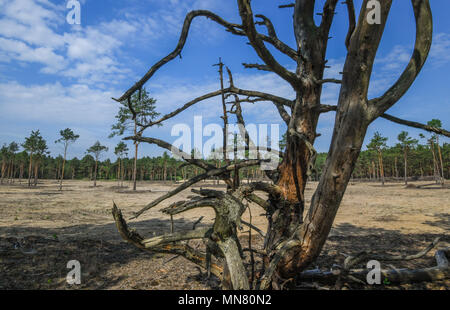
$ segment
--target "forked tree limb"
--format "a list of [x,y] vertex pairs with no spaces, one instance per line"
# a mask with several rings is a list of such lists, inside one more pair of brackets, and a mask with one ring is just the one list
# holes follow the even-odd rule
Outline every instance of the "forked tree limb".
[[258,25],[262,25],[266,26],[268,33],[269,36],[273,38],[278,39],[274,26],[270,19],[265,16],[261,14],[256,14],[255,17],[261,19],[261,21],[256,21],[255,24]]
[[163,58],[151,67],[147,73],[132,87],[127,91],[118,99],[113,99],[119,102],[123,101],[129,97],[137,90],[143,87],[144,84],[163,66],[167,63],[176,58],[180,54],[183,49],[187,39],[192,21],[197,17],[203,16],[208,18],[225,27],[229,31],[234,34],[238,34],[239,30],[242,28],[241,25],[230,23],[226,21],[219,16],[209,11],[205,10],[195,10],[197,11],[192,11],[186,15],[180,37],[178,43],[176,47],[170,54]]
[[[160,60],[149,69],[145,75],[118,99],[113,98],[113,100],[120,102],[130,97],[133,93],[142,88],[147,81],[163,66],[177,57],[182,52],[188,36],[192,21],[197,17],[203,16],[225,27],[226,30],[235,35],[243,36],[247,36],[247,33],[242,30],[243,26],[238,24],[230,23],[212,12],[205,10],[195,10],[186,15],[180,36],[177,46],[170,54]],[[254,37],[261,42],[264,41],[272,45],[281,52],[296,60],[298,55],[296,51],[277,38],[260,34],[255,31]]]
[[187,181],[171,191],[153,201],[137,212],[135,214],[131,219],[134,219],[138,217],[146,211],[156,206],[163,201],[173,196],[195,184],[203,180],[213,176],[219,176],[227,172],[233,171],[236,167],[239,169],[245,167],[254,166],[262,163],[265,160],[249,160],[234,164],[233,164],[218,168],[211,169],[204,173],[196,176]]
[[250,43],[258,55],[271,70],[289,83],[294,89],[298,89],[299,83],[299,79],[296,74],[288,70],[284,67],[278,62],[267,48],[264,43],[258,35],[258,33],[256,30],[250,0],[238,0],[239,11],[242,21],[242,27],[248,38]]
[[256,14],[254,17],[259,18],[263,21],[258,21],[254,24],[261,25],[265,25],[268,31],[269,38],[273,41],[270,41],[264,38],[262,38],[264,41],[270,43],[280,51],[288,56],[292,59],[296,61],[298,60],[298,53],[293,49],[279,39],[277,35],[274,27],[273,24],[270,19],[265,16],[261,14]]
[[211,262],[207,265],[206,255],[203,253],[193,248],[186,244],[175,243],[167,244],[157,248],[151,249],[146,248],[142,242],[144,238],[134,231],[130,230],[125,220],[124,220],[120,209],[114,204],[113,206],[112,213],[118,230],[122,238],[135,246],[151,253],[159,253],[174,254],[182,256],[195,264],[200,266],[205,269],[210,268],[211,273],[220,279],[223,274],[223,267]]
[[[258,101],[269,99],[266,101],[271,101],[276,107],[281,117],[285,122],[288,125],[290,121],[291,117],[286,110],[285,106],[292,108],[293,104],[293,101],[283,98],[278,97],[274,95],[266,94],[258,94],[254,92],[252,94],[247,91],[242,91],[241,89],[239,93],[232,91],[236,90],[234,86],[233,79],[231,71],[227,68],[228,73],[230,81],[230,87],[232,90],[229,95],[234,94],[242,94],[245,92],[247,93],[247,99],[240,99],[238,100],[235,95],[235,99],[236,98],[235,102],[249,102],[254,103]],[[257,99],[250,99],[250,97],[254,97]],[[248,65],[247,63],[243,66]],[[263,97],[260,95],[264,95]],[[249,65],[252,66],[254,65]],[[269,98],[270,95],[270,100]]]
[[[292,106],[292,101],[288,99],[271,94],[258,91],[248,90],[238,88],[233,85],[232,84],[229,88],[224,88],[223,92],[233,94],[243,95],[257,98],[272,102],[277,105],[279,104],[283,106],[284,105],[290,107]],[[218,96],[222,94],[222,90],[218,90],[201,96],[194,99],[188,102],[181,107],[163,116],[157,120],[150,122],[147,124],[142,124],[138,123],[141,132],[150,127],[161,124],[162,122],[175,116],[184,111],[190,107],[196,104],[211,98]],[[256,100],[253,102],[262,101],[264,100]]]
[[433,26],[432,14],[429,1],[425,0],[411,0],[414,12],[416,27],[416,35],[414,51],[410,60],[407,66],[400,77],[388,91],[380,97],[368,101],[372,118],[373,119],[381,115],[391,107],[406,93],[417,77],[426,61],[432,44]]

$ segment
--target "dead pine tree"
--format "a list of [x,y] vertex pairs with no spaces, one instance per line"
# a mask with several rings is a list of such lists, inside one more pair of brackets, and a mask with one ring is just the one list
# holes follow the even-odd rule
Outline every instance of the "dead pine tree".
[[[231,34],[246,38],[260,59],[262,63],[244,64],[246,68],[269,71],[284,79],[296,93],[295,98],[284,98],[259,90],[247,90],[235,86],[229,69],[229,85],[194,99],[156,120],[146,124],[138,124],[138,134],[125,139],[154,144],[175,153],[187,162],[203,171],[166,194],[151,202],[133,216],[135,218],[192,185],[210,177],[220,177],[227,185],[227,190],[191,190],[195,195],[188,200],[174,203],[162,211],[170,216],[195,208],[212,207],[216,214],[214,225],[209,228],[169,234],[146,239],[128,228],[120,210],[114,204],[113,213],[117,227],[123,238],[140,248],[150,251],[180,255],[206,269],[221,280],[224,288],[241,289],[280,289],[288,279],[299,278],[320,254],[329,233],[357,160],[369,125],[379,117],[401,124],[411,126],[450,136],[448,131],[401,119],[385,114],[410,88],[426,61],[432,41],[432,15],[428,0],[411,0],[411,7],[414,12],[416,27],[416,41],[411,59],[398,80],[381,97],[369,99],[368,92],[373,65],[391,8],[392,0],[380,1],[379,15],[375,23],[370,22],[374,12],[368,0],[363,1],[358,19],[352,0],[344,2],[348,9],[349,27],[345,44],[348,50],[341,80],[324,77],[327,46],[338,0],[327,0],[321,10],[321,21],[318,26],[314,20],[314,0],[297,0],[286,8],[293,11],[293,24],[296,47],[290,47],[279,39],[274,26],[268,17],[254,14],[250,0],[236,0],[240,18],[239,22],[230,22],[209,11],[203,10],[192,11],[186,16],[177,47],[169,54],[160,60],[132,87],[115,101],[122,102],[140,90],[160,68],[181,54],[187,39],[191,24],[195,18],[204,17],[220,25]],[[145,129],[162,123],[200,102],[224,94],[228,97],[236,95],[237,103],[267,101],[274,104],[287,127],[286,148],[276,169],[266,173],[272,182],[255,182],[233,186],[232,172],[265,163],[264,157],[227,163],[219,168],[201,159],[194,158],[162,140],[144,136]],[[255,251],[260,261],[251,284],[250,267],[244,262],[244,252],[237,235],[238,230],[245,224],[241,219],[248,201],[260,207],[267,216],[269,230],[260,233],[264,236],[264,249]],[[316,131],[319,115],[336,110],[335,123],[327,158],[316,190],[311,200],[308,213],[304,215],[306,182],[313,168],[316,155],[313,145],[317,136]],[[340,95],[336,105],[325,105],[321,103],[322,86],[326,83],[340,84]],[[269,46],[290,57],[296,66],[295,72],[283,67],[269,50]],[[202,251],[189,245],[188,240],[201,239],[206,241],[206,249]],[[448,275],[448,264],[437,264],[441,267],[430,279]],[[416,280],[407,269],[397,278]],[[268,200],[257,195],[257,191],[267,193]],[[315,271],[316,277],[327,276]],[[343,275],[353,274],[349,269]],[[258,28],[266,29],[265,34]]]

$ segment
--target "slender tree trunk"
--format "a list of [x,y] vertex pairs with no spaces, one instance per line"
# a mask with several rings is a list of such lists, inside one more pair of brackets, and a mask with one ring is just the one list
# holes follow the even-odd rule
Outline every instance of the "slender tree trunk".
[[373,179],[377,181],[378,179],[378,174],[377,176],[378,169],[376,169],[375,164],[374,160],[373,162],[372,160],[372,167]]
[[444,171],[442,155],[441,150],[439,143],[439,136],[436,137],[437,141],[437,145],[439,157],[440,162],[441,174],[441,182],[442,186],[444,186],[445,180]]
[[397,156],[395,156],[395,166],[394,170],[395,168],[395,174],[397,180],[399,178],[399,174],[397,162]]
[[2,160],[1,175],[1,184],[3,184],[3,182],[5,175],[6,168],[6,164],[5,160]]
[[[134,143],[135,145],[135,154],[133,170],[133,191],[136,191],[136,183],[137,165],[138,147],[139,143],[135,141]],[[137,124],[135,120],[134,132],[135,136],[137,133]]]
[[121,160],[120,157],[118,161],[117,176],[118,187],[120,187],[121,181]]
[[29,171],[28,172],[28,186],[31,187],[31,183],[32,167],[32,155],[34,154],[30,153]]
[[439,179],[437,175],[438,175],[438,171],[439,171],[437,162],[436,157],[434,144],[433,139],[430,144],[431,148],[431,150],[433,158],[433,171],[435,182],[438,183],[438,179]]
[[36,188],[38,179],[39,167],[39,161],[37,161],[35,162],[34,171],[34,185]]
[[14,157],[11,163],[11,171],[12,169],[11,176],[11,183],[14,183],[16,174],[16,166],[14,162]]
[[20,163],[19,170],[19,183],[20,185],[23,177],[24,168],[24,164],[22,163]]
[[123,160],[122,159],[120,160],[121,164],[121,177],[120,175],[121,185],[119,186],[123,187],[124,175],[125,171],[123,163]]
[[408,183],[408,179],[407,166],[407,150],[405,146],[404,153],[404,177],[405,185],[409,184]]
[[96,180],[97,182],[97,173],[98,159],[95,160],[94,176],[94,187],[98,186],[97,185]]
[[12,169],[11,161],[7,163],[7,183],[11,183],[11,179]]
[[385,182],[384,169],[382,156],[382,152],[380,151],[378,151],[379,163],[380,175],[382,186],[384,186]]
[[167,174],[167,164],[166,160],[164,160],[163,169],[163,181],[166,182]]
[[60,183],[59,190],[62,191],[62,187],[64,176],[64,172],[66,159],[67,149],[67,145],[65,145],[64,154],[63,162],[62,167],[60,179]]

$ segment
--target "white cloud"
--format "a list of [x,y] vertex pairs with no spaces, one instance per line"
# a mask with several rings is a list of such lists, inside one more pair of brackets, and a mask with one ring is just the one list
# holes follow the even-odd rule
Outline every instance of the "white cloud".
[[[4,44],[0,44],[0,62],[8,62],[17,61],[22,65],[29,63],[37,63],[42,65],[41,73],[55,74],[73,79],[79,83],[100,83],[107,80],[116,85],[121,79],[128,78],[130,71],[123,65],[127,52],[122,46],[133,46],[145,44],[146,48],[151,47],[154,53],[162,39],[177,37],[181,29],[183,19],[187,12],[193,9],[205,9],[226,11],[227,5],[218,0],[166,1],[152,1],[158,5],[154,11],[139,11],[139,5],[124,8],[118,16],[110,21],[103,21],[95,25],[72,26],[68,32],[65,23],[66,8],[63,4],[56,5],[47,0],[13,0],[0,2],[0,38]],[[215,25],[203,18],[193,23],[192,33],[202,33],[202,42],[209,44],[205,38],[214,39],[220,27]]]
[[58,83],[39,85],[23,85],[16,82],[0,83],[0,114],[5,119],[20,119],[21,121],[38,122],[49,124],[93,125],[105,125],[109,126],[113,119],[118,106],[110,99],[114,91],[103,91],[92,89],[85,85],[77,84],[66,87]]
[[75,26],[68,32],[63,32],[65,20],[65,9],[57,6],[46,0],[14,0],[6,2],[0,2],[0,57],[0,62],[8,62],[17,61],[22,64],[27,63],[37,63],[43,65],[41,72],[51,74],[55,74],[71,78],[83,83],[97,83],[107,80],[113,83],[117,83],[119,79],[123,79],[130,71],[122,66],[118,59],[118,55],[124,39],[131,35],[138,35],[140,32],[139,23],[145,27],[147,23],[137,20],[130,22],[123,20],[114,20],[107,23],[103,22],[96,26],[81,27]]
[[32,48],[28,45],[20,41],[11,39],[0,38],[0,44],[2,51],[1,51],[5,56],[4,60],[9,62],[12,59],[14,59],[25,62],[38,62],[44,64],[43,72],[48,73],[54,73],[60,70],[65,67],[65,62],[64,57],[58,55],[50,48],[46,47],[42,47]]
[[434,36],[433,40],[433,44],[430,53],[431,60],[434,66],[441,66],[450,63],[450,34],[446,33],[439,33]]

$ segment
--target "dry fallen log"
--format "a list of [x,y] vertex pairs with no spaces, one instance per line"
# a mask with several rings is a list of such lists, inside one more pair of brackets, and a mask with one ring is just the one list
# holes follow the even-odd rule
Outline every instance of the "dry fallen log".
[[[433,267],[420,269],[397,269],[381,270],[381,283],[388,281],[391,283],[410,283],[428,281],[436,281],[450,278],[450,270],[448,260],[450,256],[450,248],[440,250],[436,251],[435,256],[437,265]],[[299,275],[298,280],[303,281],[326,282],[333,282],[337,281],[344,271],[340,270],[323,271],[316,269],[303,272]],[[346,279],[366,283],[367,275],[372,269],[354,269],[348,271]],[[422,254],[423,251],[419,253]]]

